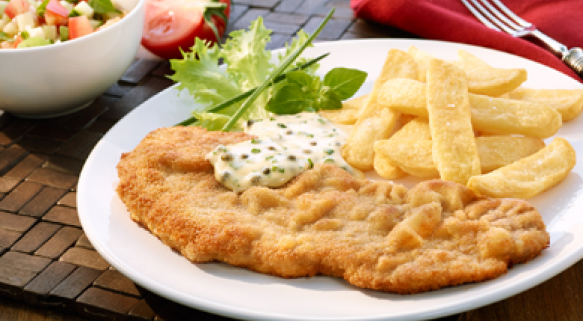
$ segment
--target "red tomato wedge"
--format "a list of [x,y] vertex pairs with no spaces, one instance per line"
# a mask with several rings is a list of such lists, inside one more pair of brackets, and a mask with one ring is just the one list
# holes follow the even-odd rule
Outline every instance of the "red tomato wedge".
[[17,36],[16,36],[14,41],[12,45],[14,47],[12,48],[17,48],[19,44],[23,41],[22,37],[19,35]]
[[45,15],[44,15],[46,23],[49,25],[67,25],[69,12],[58,0],[50,0],[46,7]]
[[22,13],[24,13],[28,11],[30,6],[28,2],[25,0],[10,0],[7,5],[4,11],[7,16],[11,19]]
[[85,16],[78,16],[69,18],[68,22],[69,34],[69,39],[73,39],[81,37],[92,33],[93,29],[90,23],[88,18]]
[[145,9],[146,15],[142,38],[142,45],[153,53],[166,59],[177,58],[183,58],[179,48],[187,52],[193,45],[196,37],[205,40],[216,42],[218,40],[213,29],[205,19],[205,13],[211,14],[210,22],[215,26],[220,38],[226,29],[227,21],[221,17],[221,12],[227,19],[230,11],[230,0],[147,0]]

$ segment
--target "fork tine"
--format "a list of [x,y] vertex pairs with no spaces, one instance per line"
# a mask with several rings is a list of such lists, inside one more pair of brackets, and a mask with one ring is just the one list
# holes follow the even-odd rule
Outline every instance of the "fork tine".
[[513,19],[520,24],[523,28],[528,28],[532,26],[532,24],[526,21],[518,16],[510,10],[502,3],[498,0],[492,0],[506,15]]
[[[479,20],[485,25],[490,28],[498,31],[502,31],[502,30],[493,24],[487,19],[473,6],[465,0],[461,0],[471,13]],[[480,5],[474,2],[474,4],[476,4],[481,7]]]
[[[499,19],[503,21],[509,26],[515,30],[509,31],[511,32],[515,31],[516,30],[522,29],[522,27],[518,25],[513,21],[509,19],[496,8],[490,4],[487,0],[481,0],[481,1],[489,10],[492,13]],[[492,0],[493,2],[497,2],[498,5],[502,5],[503,6],[498,0]],[[511,12],[505,7],[501,8],[506,12]],[[505,28],[506,32],[510,32],[507,30]]]

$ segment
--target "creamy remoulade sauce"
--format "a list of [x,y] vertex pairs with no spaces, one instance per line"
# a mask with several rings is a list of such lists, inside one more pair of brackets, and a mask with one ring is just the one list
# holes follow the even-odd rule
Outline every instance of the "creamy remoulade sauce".
[[236,192],[241,192],[253,186],[261,186],[276,187],[281,186],[302,172],[312,168],[316,165],[326,163],[334,164],[355,176],[361,176],[362,173],[348,165],[341,156],[341,147],[345,143],[347,135],[317,113],[302,113],[293,115],[274,116],[266,119],[248,122],[244,131],[258,137],[252,140],[225,146],[221,145],[205,156],[214,166],[216,180]]

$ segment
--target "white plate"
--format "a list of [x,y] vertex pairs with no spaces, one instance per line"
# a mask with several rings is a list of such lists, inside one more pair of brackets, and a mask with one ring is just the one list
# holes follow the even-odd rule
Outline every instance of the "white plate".
[[[193,264],[161,243],[158,239],[132,221],[114,190],[118,181],[115,167],[122,153],[132,150],[148,132],[157,128],[172,125],[189,117],[193,103],[171,87],[142,104],[115,125],[97,145],[89,157],[80,176],[78,196],[78,209],[82,225],[89,239],[100,254],[118,270],[140,285],[160,295],[188,306],[229,317],[258,320],[415,320],[440,317],[483,306],[519,293],[536,285],[563,271],[583,257],[583,228],[582,165],[577,165],[572,173],[560,185],[531,200],[539,209],[551,235],[551,245],[539,257],[528,263],[515,266],[507,274],[488,282],[458,286],[416,295],[398,295],[359,289],[339,279],[324,277],[302,278],[288,280],[260,274],[219,263]],[[369,92],[389,49],[396,48],[404,50],[413,45],[440,58],[455,59],[457,50],[464,49],[497,67],[523,67],[529,71],[529,79],[525,86],[537,88],[583,88],[580,83],[554,70],[531,61],[497,51],[454,43],[414,40],[354,40],[319,44],[305,52],[304,56],[314,56],[331,51],[330,56],[322,61],[320,71],[323,73],[336,66],[356,68],[369,72],[368,79],[358,94]],[[580,155],[583,155],[583,116],[564,125],[557,135],[568,139]],[[401,182],[408,186],[415,182],[410,179]]]

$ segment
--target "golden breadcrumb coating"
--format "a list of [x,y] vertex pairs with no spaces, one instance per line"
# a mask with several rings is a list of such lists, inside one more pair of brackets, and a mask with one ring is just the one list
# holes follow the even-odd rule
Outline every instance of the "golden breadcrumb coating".
[[211,165],[204,156],[220,143],[224,145],[246,140],[253,137],[243,133],[208,132],[197,127],[173,127],[154,130],[132,151],[123,155],[117,167],[120,180],[117,191],[133,220],[142,224],[166,244],[194,262],[219,261],[260,272],[288,278],[321,274],[339,277],[359,287],[404,294],[416,293],[464,283],[488,280],[505,273],[508,267],[535,258],[550,242],[541,215],[526,201],[514,199],[492,199],[479,197],[463,185],[440,180],[426,181],[409,190],[405,187],[388,181],[359,180],[333,165],[322,165],[303,173],[280,189],[253,187],[239,195],[223,187],[214,177]]

